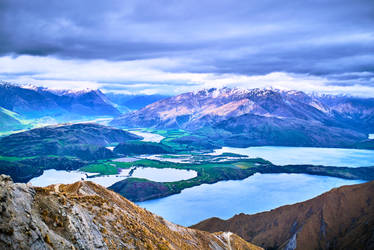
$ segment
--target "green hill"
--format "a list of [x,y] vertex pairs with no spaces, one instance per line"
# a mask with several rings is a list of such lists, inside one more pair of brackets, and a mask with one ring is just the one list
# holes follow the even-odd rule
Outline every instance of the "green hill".
[[4,108],[0,107],[0,132],[2,132],[12,130],[17,130],[25,128],[25,127],[27,124],[27,122],[23,120],[22,119],[17,113],[11,111]]

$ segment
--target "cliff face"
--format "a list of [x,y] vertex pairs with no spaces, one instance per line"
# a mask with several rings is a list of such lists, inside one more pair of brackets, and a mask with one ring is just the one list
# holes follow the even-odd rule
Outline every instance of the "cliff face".
[[374,182],[371,182],[357,185],[347,186],[332,190],[313,199],[300,203],[281,207],[267,212],[251,215],[239,214],[227,220],[221,220],[217,218],[212,218],[199,223],[191,228],[213,232],[218,231],[230,231],[235,233],[247,240],[265,248],[274,249],[374,249]]
[[26,184],[14,184],[8,176],[0,175],[0,249],[134,249],[261,249],[230,233],[209,233],[179,226],[169,222],[139,207],[117,194],[91,182],[79,182],[68,185],[52,185],[45,188],[32,187]]

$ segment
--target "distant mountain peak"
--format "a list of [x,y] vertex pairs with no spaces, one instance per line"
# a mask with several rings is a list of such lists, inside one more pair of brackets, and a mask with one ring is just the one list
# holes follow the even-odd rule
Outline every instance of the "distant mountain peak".
[[0,80],[0,85],[6,86],[9,87],[18,87],[23,89],[27,89],[37,91],[47,91],[55,94],[60,96],[65,95],[79,95],[91,92],[103,93],[98,89],[85,88],[73,89],[58,89],[41,86],[37,86],[33,84],[29,83],[16,83],[4,81]]
[[298,90],[283,90],[275,88],[270,87],[264,88],[248,88],[250,89],[242,88],[234,88],[224,87],[222,88],[214,88],[199,90],[191,92],[193,95],[202,96],[208,96],[214,98],[224,95],[234,95],[238,96],[242,95],[247,95],[249,94],[259,96],[265,96],[274,94],[279,93],[279,94],[300,95],[307,95],[303,92]]
[[95,93],[102,94],[102,92],[98,89],[92,89],[88,88],[82,89],[50,89],[46,88],[45,90],[49,90],[48,91],[60,96],[64,95],[77,96],[92,92]]
[[321,98],[296,90],[284,90],[269,88],[242,89],[238,88],[211,88],[182,94],[155,102],[137,111],[123,115],[113,120],[110,124],[129,128],[142,127],[152,127],[162,129],[176,128],[194,131],[203,131],[206,127],[213,131],[211,137],[217,139],[214,135],[221,133],[228,138],[224,143],[232,145],[239,143],[245,143],[242,145],[272,145],[335,146],[349,146],[360,140],[366,139],[366,134],[374,125],[372,117],[374,116],[374,99],[356,98]]
[[0,106],[23,115],[27,118],[37,118],[49,116],[57,117],[59,119],[63,120],[66,118],[71,120],[73,116],[79,119],[79,116],[116,116],[120,114],[119,110],[115,108],[113,103],[98,89],[80,89],[76,90],[60,89],[53,89],[35,86],[31,84],[16,84],[2,81],[0,85]]

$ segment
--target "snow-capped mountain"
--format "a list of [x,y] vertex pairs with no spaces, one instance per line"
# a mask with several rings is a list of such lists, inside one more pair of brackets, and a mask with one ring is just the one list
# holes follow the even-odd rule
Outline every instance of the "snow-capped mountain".
[[367,138],[367,134],[374,126],[374,99],[367,99],[351,97],[325,96],[320,97],[299,91],[288,91],[273,89],[236,89],[225,88],[221,89],[208,89],[186,93],[155,102],[139,110],[122,116],[112,121],[111,125],[130,127],[179,128],[196,131],[207,131],[207,127],[214,130],[209,136],[218,140],[219,136],[215,138],[214,134],[222,136],[226,133],[226,144],[234,145],[243,143],[247,145],[283,145],[346,146],[360,140]]
[[29,85],[16,85],[2,82],[0,85],[0,106],[6,109],[17,113],[27,118],[35,118],[47,116],[52,116],[56,118],[72,114],[86,116],[118,116],[120,113],[100,90],[91,90],[89,89],[76,91],[68,90],[53,90],[46,88]]

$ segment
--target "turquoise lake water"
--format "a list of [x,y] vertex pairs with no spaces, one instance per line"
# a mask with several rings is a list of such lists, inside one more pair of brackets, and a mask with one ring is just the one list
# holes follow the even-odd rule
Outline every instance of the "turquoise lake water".
[[[87,178],[86,174],[91,175],[93,173],[87,173],[79,171],[73,171],[57,170],[52,169],[48,170],[45,170],[41,176],[31,179],[30,183],[35,186],[40,186],[42,187],[50,185],[59,183],[64,184],[70,184],[82,180],[88,180],[94,182],[103,186],[108,187],[119,181],[123,180],[127,178],[130,171],[130,169],[121,169],[120,173],[116,175],[109,175],[101,176],[97,177]],[[171,182],[176,181],[185,180],[196,177],[198,172],[189,170],[166,168],[161,169],[155,168],[148,168],[138,167],[133,171],[132,177],[145,178],[152,181],[163,182]]]
[[[266,211],[284,205],[292,204],[310,199],[333,188],[364,182],[359,180],[347,180],[331,177],[300,174],[256,174],[243,180],[235,181],[225,181],[212,184],[205,184],[183,190],[181,193],[167,197],[138,203],[141,206],[172,222],[183,225],[188,226],[213,216],[227,219],[238,213],[244,213],[251,214]],[[308,164],[346,167],[374,166],[374,151],[368,150],[325,148],[288,147],[278,147],[267,146],[263,147],[237,148],[226,147],[216,150],[213,154],[219,154],[227,152],[247,155],[252,158],[261,157],[278,165],[295,164]],[[171,169],[137,168],[133,176],[145,178],[156,181],[173,181],[195,177],[197,172],[191,171]],[[46,170],[42,176],[32,179],[32,184],[39,186],[44,186],[56,183],[72,183],[86,177],[84,173],[77,171],[66,171]],[[108,186],[127,177],[129,169],[125,169],[118,175],[106,176],[88,179],[104,186]],[[146,139],[156,141],[155,137]]]
[[128,132],[135,134],[139,136],[143,137],[142,141],[151,142],[156,142],[158,143],[165,138],[165,137],[158,134],[153,133],[145,132],[134,130],[129,130]]
[[307,164],[333,166],[360,167],[374,166],[374,150],[343,149],[341,148],[324,148],[302,147],[290,147],[268,146],[264,146],[260,147],[253,147],[243,148],[225,147],[215,150],[214,154],[231,153],[235,153],[249,156],[251,158],[259,157],[268,160],[277,165],[298,164]]
[[210,217],[219,217],[223,219],[227,219],[238,213],[244,213],[251,214],[268,210],[284,205],[300,202],[314,197],[335,187],[360,183],[363,181],[355,180],[346,180],[337,178],[321,176],[315,176],[303,174],[256,174],[243,180],[235,181],[224,181],[213,184],[205,184],[183,190],[181,193],[164,198],[136,203],[140,206],[172,222],[185,226],[189,226]]

